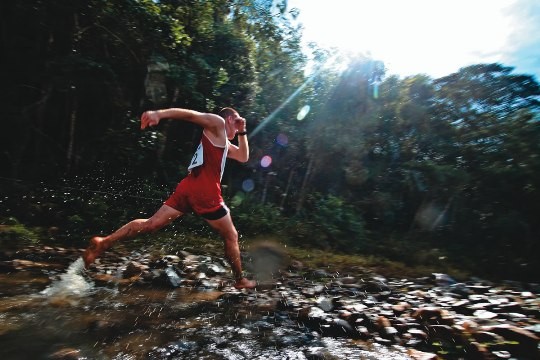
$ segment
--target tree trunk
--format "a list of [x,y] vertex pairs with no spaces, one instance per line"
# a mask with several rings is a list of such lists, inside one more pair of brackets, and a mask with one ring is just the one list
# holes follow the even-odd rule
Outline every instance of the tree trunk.
[[69,174],[72,170],[74,154],[75,139],[77,116],[77,104],[76,89],[74,86],[70,89],[71,97],[71,103],[69,129],[69,139],[67,148],[66,161],[66,174]]
[[272,175],[273,176],[277,174],[273,172],[269,172],[266,174],[266,178],[262,194],[261,203],[261,204],[265,204],[267,196],[267,190],[271,180]]
[[289,192],[292,181],[293,178],[295,173],[295,169],[292,169],[289,174],[288,180],[286,186],[284,193],[282,194],[282,198],[280,204],[280,211],[283,211],[284,209],[285,202]]
[[303,203],[304,203],[307,192],[307,186],[309,182],[309,180],[313,171],[314,165],[314,159],[312,156],[309,160],[308,165],[299,193],[296,209],[296,214],[298,215],[303,208]]

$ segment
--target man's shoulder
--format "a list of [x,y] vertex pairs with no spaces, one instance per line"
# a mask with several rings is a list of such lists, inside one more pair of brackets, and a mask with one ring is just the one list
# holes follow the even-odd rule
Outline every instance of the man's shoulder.
[[225,120],[220,116],[216,114],[210,113],[203,113],[202,116],[206,117],[207,122],[207,126],[204,127],[217,127],[224,128],[225,126]]

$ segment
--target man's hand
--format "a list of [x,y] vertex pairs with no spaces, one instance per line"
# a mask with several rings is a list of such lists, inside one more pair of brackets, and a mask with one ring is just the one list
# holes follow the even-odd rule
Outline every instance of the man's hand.
[[238,117],[238,118],[235,119],[235,128],[237,132],[245,132],[246,130],[246,120],[247,119]]
[[147,111],[142,114],[141,119],[141,130],[144,129],[149,126],[157,126],[160,120],[159,114],[155,111]]

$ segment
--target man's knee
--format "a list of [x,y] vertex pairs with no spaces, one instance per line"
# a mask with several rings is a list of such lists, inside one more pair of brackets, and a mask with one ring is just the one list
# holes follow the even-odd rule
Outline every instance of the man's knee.
[[237,241],[238,239],[238,233],[236,229],[233,229],[231,232],[232,235],[231,236],[234,241]]
[[238,240],[238,233],[236,229],[234,228],[230,229],[228,229],[222,232],[221,234],[225,241],[230,242],[237,242]]
[[157,231],[165,226],[167,224],[159,222],[152,219],[147,219],[143,224],[143,231],[146,232],[153,232]]

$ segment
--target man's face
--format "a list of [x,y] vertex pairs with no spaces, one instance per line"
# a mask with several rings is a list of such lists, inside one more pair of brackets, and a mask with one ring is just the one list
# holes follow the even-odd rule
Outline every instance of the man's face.
[[233,113],[235,114],[228,116],[227,121],[230,125],[229,127],[228,125],[227,133],[229,140],[233,139],[236,134],[238,130],[238,126],[237,124],[243,120],[238,113]]
[[234,115],[232,115],[233,120],[234,122],[241,121],[242,119],[238,113],[234,113]]

